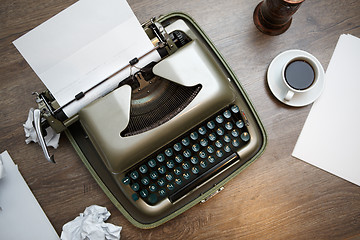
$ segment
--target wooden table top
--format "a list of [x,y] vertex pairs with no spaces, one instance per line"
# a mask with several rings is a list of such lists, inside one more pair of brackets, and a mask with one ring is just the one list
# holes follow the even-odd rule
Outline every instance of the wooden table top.
[[26,145],[22,123],[26,121],[29,109],[36,106],[32,92],[45,90],[44,86],[20,54],[12,44],[14,40],[75,2],[74,0],[2,0],[0,7],[0,152],[8,150],[35,196],[59,235],[64,224],[73,219],[88,206],[95,204],[107,207],[113,216],[107,221],[123,227],[121,239],[354,239],[360,237],[360,187],[310,165],[291,156],[293,148],[312,105],[299,108],[289,107],[277,101],[270,91],[266,81],[266,70],[272,59],[281,52],[290,49],[301,49],[309,52],[319,59],[326,70],[340,34],[347,33],[360,37],[360,0],[306,0],[294,15],[293,21],[288,31],[278,36],[268,36],[259,32],[254,25],[252,15],[259,0],[229,0],[225,1],[203,0],[192,1],[178,0],[127,0],[141,23],[152,17],[176,11],[184,12],[192,16],[208,35],[232,68],[255,106],[268,134],[268,145],[263,155],[253,164],[225,186],[225,190],[204,204],[199,204],[170,221],[154,229],[146,230],[139,229],[130,224],[114,206],[93,179],[64,135],[60,138],[60,146],[57,150],[49,149],[56,156],[57,164],[50,164],[44,158],[41,149],[37,144]]

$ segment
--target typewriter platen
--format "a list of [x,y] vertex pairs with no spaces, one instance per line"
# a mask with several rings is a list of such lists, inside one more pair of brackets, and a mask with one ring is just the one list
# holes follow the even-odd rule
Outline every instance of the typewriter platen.
[[239,173],[262,153],[266,144],[266,134],[256,113],[236,78],[219,53],[194,21],[185,14],[174,13],[143,24],[143,28],[162,57],[161,61],[150,63],[142,69],[137,69],[135,63],[132,69],[132,75],[119,83],[119,87],[85,107],[75,116],[70,119],[63,119],[55,114],[57,105],[49,92],[40,93],[37,100],[43,116],[42,129],[50,124],[55,130],[65,132],[84,163],[103,190],[122,213],[135,225],[142,228],[155,227],[174,217],[222,189],[223,185]]

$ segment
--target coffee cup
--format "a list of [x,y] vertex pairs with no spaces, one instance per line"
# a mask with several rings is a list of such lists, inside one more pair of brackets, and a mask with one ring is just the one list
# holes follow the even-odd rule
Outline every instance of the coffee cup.
[[284,97],[284,101],[290,101],[295,94],[299,94],[307,92],[311,90],[315,86],[319,79],[319,74],[320,70],[319,67],[312,59],[305,55],[298,55],[288,60],[284,65],[282,69],[282,79],[284,83],[287,88],[287,91]]

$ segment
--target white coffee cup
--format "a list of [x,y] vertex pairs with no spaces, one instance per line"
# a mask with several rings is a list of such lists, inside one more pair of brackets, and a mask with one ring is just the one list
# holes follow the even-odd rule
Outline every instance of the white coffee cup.
[[320,70],[318,65],[312,59],[305,55],[297,55],[287,61],[284,65],[282,69],[282,78],[283,82],[287,88],[287,91],[284,97],[284,101],[290,101],[295,94],[299,94],[307,92],[311,90],[315,86],[319,79],[319,74]]

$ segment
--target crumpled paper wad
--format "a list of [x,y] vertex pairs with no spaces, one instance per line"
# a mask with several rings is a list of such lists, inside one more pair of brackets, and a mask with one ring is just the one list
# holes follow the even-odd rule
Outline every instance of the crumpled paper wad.
[[85,211],[73,220],[67,223],[63,226],[63,230],[61,234],[61,240],[116,240],[120,239],[120,233],[123,227],[113,225],[113,224],[104,222],[109,218],[110,212],[104,207],[93,205],[86,208]]
[[[32,142],[38,143],[39,141],[36,131],[33,125],[33,114],[34,110],[35,109],[31,108],[28,115],[27,121],[23,124],[26,138],[25,142],[28,144]],[[49,126],[46,130],[47,134],[44,138],[46,145],[54,147],[55,149],[57,148],[59,144],[60,134],[58,134],[50,127]]]

